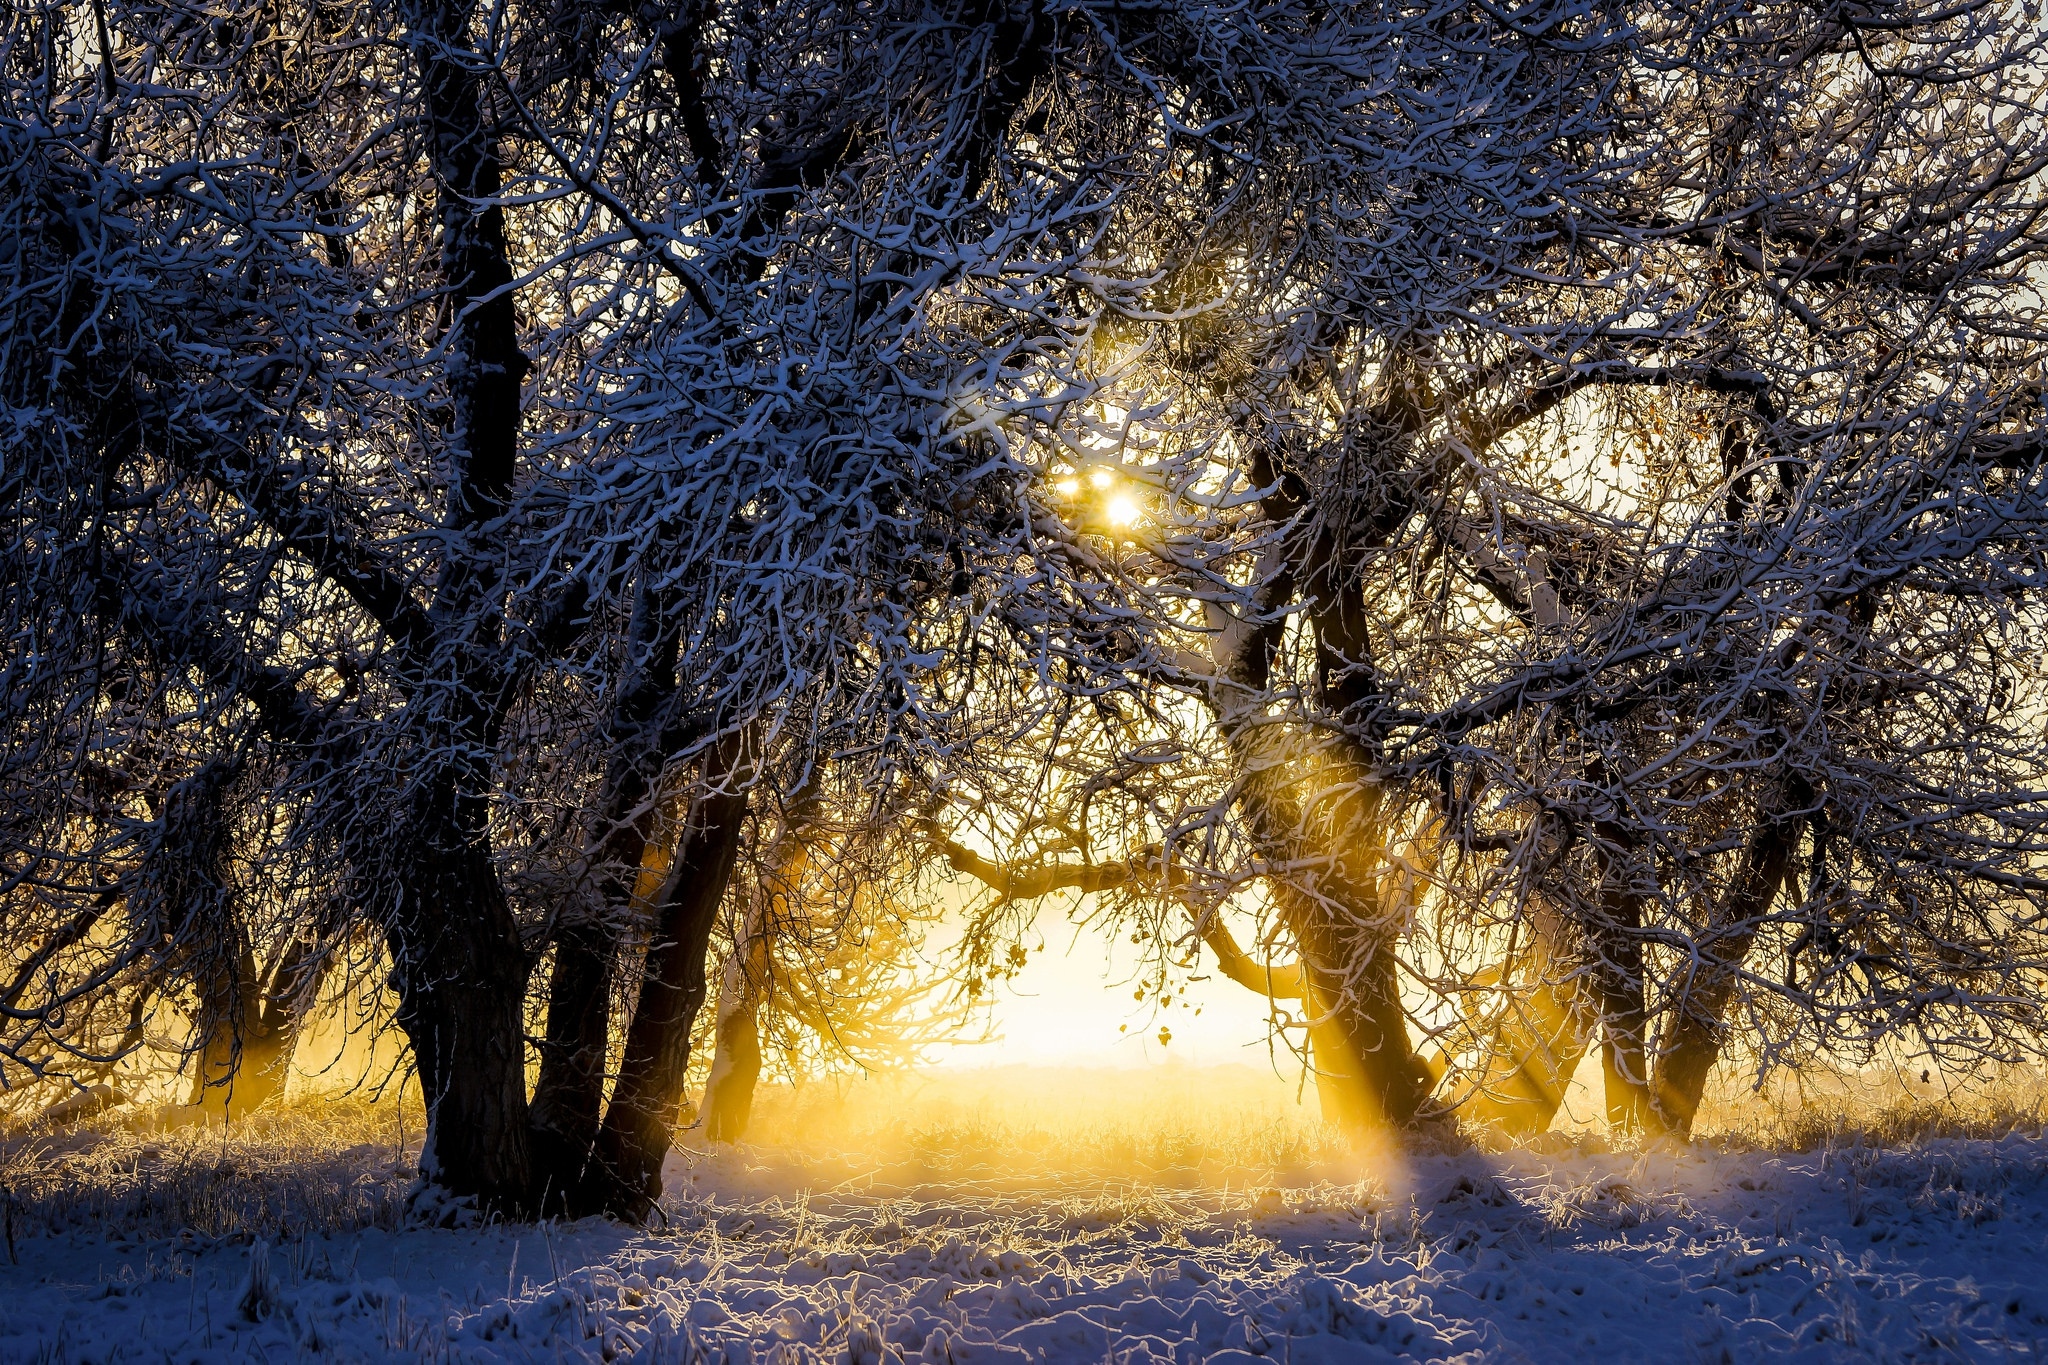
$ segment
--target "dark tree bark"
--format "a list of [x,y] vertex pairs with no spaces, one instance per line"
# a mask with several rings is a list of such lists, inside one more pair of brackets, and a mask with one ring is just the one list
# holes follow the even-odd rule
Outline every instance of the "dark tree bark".
[[1598,858],[1601,869],[1597,916],[1585,936],[1591,959],[1590,982],[1602,1029],[1602,1057],[1607,1123],[1617,1133],[1656,1131],[1663,1127],[1651,1098],[1646,1048],[1648,1026],[1641,931],[1645,874],[1634,838],[1620,826],[1603,823],[1595,828],[1602,842]]
[[[1363,1123],[1407,1127],[1416,1120],[1433,1080],[1414,1050],[1400,998],[1394,924],[1378,894],[1380,820],[1365,807],[1373,755],[1355,735],[1371,733],[1374,711],[1381,697],[1361,587],[1348,573],[1339,547],[1320,540],[1308,553],[1303,572],[1316,639],[1318,686],[1325,705],[1344,723],[1346,733],[1335,742],[1339,769],[1355,776],[1355,794],[1341,799],[1325,818],[1350,841],[1326,852],[1337,853],[1337,873],[1326,900],[1302,901],[1296,930],[1313,995],[1328,995],[1334,1029],[1346,1049],[1346,1062],[1356,1062]],[[1353,865],[1362,845],[1370,845],[1370,866]]]
[[463,838],[451,831],[425,842],[387,936],[394,963],[393,983],[399,999],[397,1020],[410,1042],[429,1120],[420,1173],[428,1183],[485,1211],[517,1217],[531,1211],[536,1194],[525,1077],[523,1003],[530,963],[480,831]]
[[612,720],[612,752],[600,801],[595,837],[603,921],[568,923],[557,931],[540,1065],[531,1106],[540,1179],[548,1198],[572,1196],[601,1126],[618,944],[616,926],[632,920],[635,891],[653,849],[649,835],[658,818],[655,786],[665,759],[686,737],[662,727],[663,714],[675,697],[676,628],[655,596],[643,586],[636,593],[629,639],[631,661]]
[[525,1075],[523,1007],[530,962],[500,884],[489,840],[490,759],[510,691],[505,685],[494,524],[508,506],[517,466],[523,380],[530,363],[520,348],[504,212],[495,202],[503,183],[497,148],[483,110],[469,36],[470,7],[452,1],[418,8],[414,43],[425,89],[427,149],[437,191],[448,333],[446,379],[456,417],[448,441],[447,551],[431,612],[441,637],[413,703],[435,770],[422,774],[407,829],[402,893],[386,928],[400,1002],[399,1021],[410,1039],[430,1121],[420,1169],[425,1181],[487,1210],[515,1215],[531,1211],[536,1189]]
[[600,1125],[609,1043],[616,944],[607,926],[581,921],[564,927],[555,934],[540,1071],[530,1104],[536,1173],[546,1205],[574,1190]]
[[619,1075],[583,1179],[578,1206],[633,1222],[644,1221],[660,1191],[660,1167],[672,1141],[690,1055],[691,1027],[706,995],[705,961],[717,911],[728,886],[742,838],[748,793],[732,776],[740,756],[738,740],[728,740],[706,765],[706,793],[693,803],[655,907],[639,992],[623,1049]]
[[1669,1013],[1659,1048],[1654,1098],[1668,1128],[1684,1136],[1691,1132],[1708,1080],[1726,1037],[1725,1016],[1742,964],[1784,880],[1798,836],[1796,820],[1773,815],[1763,820],[1750,836],[1719,913],[1701,941],[1701,950],[1689,977]]

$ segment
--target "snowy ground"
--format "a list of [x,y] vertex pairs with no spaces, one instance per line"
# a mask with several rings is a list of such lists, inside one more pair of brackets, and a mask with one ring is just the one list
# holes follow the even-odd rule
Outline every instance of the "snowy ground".
[[1556,1150],[1423,1157],[1355,1184],[1272,1189],[1203,1187],[1193,1171],[1136,1182],[991,1172],[923,1181],[912,1162],[867,1172],[755,1150],[674,1156],[665,1229],[637,1233],[600,1223],[297,1237],[277,1245],[182,1236],[137,1241],[34,1231],[17,1241],[18,1265],[0,1264],[0,1358],[11,1361],[600,1360],[852,1365],[916,1361],[965,1365],[1152,1365],[1428,1361],[2040,1360],[2048,1349],[2048,1141],[2017,1137],[1991,1142],[1938,1140],[1906,1153],[1857,1148],[1773,1156],[1696,1148],[1628,1155],[1556,1142]]

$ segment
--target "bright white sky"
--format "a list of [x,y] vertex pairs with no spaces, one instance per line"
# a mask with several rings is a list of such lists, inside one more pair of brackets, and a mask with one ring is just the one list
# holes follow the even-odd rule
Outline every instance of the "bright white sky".
[[[995,1042],[933,1051],[930,1067],[952,1069],[1028,1066],[1149,1069],[1176,1066],[1244,1065],[1274,1071],[1290,1084],[1300,1080],[1300,1062],[1267,1035],[1267,1000],[1214,973],[1214,958],[1206,948],[1196,973],[1209,979],[1186,985],[1186,1006],[1155,1012],[1151,1001],[1134,1001],[1128,977],[1136,964],[1133,945],[1069,925],[1064,917],[1074,904],[1072,897],[1049,897],[1041,903],[1037,928],[1046,943],[1012,982],[999,986],[993,1009]],[[1570,1083],[1557,1126],[1575,1130],[1601,1126],[1598,1050],[1594,1049]],[[1161,1024],[1171,1027],[1172,1041],[1163,1047],[1155,1036]],[[946,926],[957,933],[957,917]]]
[[[992,1014],[998,1040],[984,1045],[937,1050],[931,1057],[934,1066],[952,1068],[1020,1065],[1142,1067],[1169,1064],[1267,1066],[1267,1000],[1214,974],[1214,958],[1206,950],[1196,974],[1211,978],[1186,985],[1185,1005],[1155,1012],[1152,1002],[1132,999],[1136,949],[1126,941],[1114,944],[1097,931],[1077,930],[1065,921],[1072,897],[1047,897],[1039,907],[1038,930],[1045,944],[1013,981],[999,986]],[[1290,1056],[1282,1055],[1282,1074],[1293,1076],[1297,1067]],[[1156,1037],[1161,1024],[1171,1029],[1171,1042],[1163,1047]]]

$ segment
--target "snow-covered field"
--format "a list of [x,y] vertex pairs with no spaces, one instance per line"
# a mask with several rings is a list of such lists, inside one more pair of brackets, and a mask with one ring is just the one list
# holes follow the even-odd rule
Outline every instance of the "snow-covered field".
[[365,1145],[336,1154],[365,1226],[349,1232],[296,1233],[289,1203],[266,1214],[280,1241],[173,1233],[151,1203],[149,1163],[172,1158],[133,1143],[126,1198],[143,1236],[12,1218],[14,1264],[0,1263],[0,1358],[10,1361],[601,1360],[765,1362],[1149,1365],[1428,1361],[2037,1360],[2048,1354],[2048,1142],[2037,1136],[1771,1155],[1698,1146],[1625,1153],[1553,1136],[1543,1150],[1422,1156],[1372,1166],[1358,1181],[1217,1182],[1189,1165],[1111,1179],[1028,1159],[930,1162],[911,1153],[865,1163],[764,1148],[678,1151],[668,1167],[667,1226],[641,1233],[597,1222],[458,1230],[396,1229],[379,1213],[404,1177],[390,1146]]

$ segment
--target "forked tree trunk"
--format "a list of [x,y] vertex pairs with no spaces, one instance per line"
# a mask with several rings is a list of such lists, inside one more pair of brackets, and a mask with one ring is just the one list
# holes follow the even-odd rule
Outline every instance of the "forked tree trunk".
[[198,1044],[188,1105],[224,1118],[240,1118],[275,1096],[282,1088],[282,1076],[274,1076],[280,1048],[264,1027],[263,990],[251,948],[244,941],[236,952],[232,939],[219,945],[197,985],[200,998],[197,1025]]
[[[618,945],[609,927],[579,923],[561,933],[551,980],[542,1060],[532,1102],[536,1171],[541,1187],[541,1216],[575,1212],[587,1164],[601,1127],[613,1015],[613,985]],[[608,898],[615,897],[620,914],[645,920],[657,902],[685,827],[656,808],[641,822],[654,832],[638,842],[638,870],[609,873],[603,890]]]
[[[691,1028],[706,995],[705,961],[716,916],[738,854],[747,802],[746,791],[734,783],[731,790],[713,790],[692,803],[656,906],[637,999],[625,1041],[619,1075],[580,1188],[579,1207],[635,1222],[643,1221],[660,1193],[660,1167],[672,1142],[690,1056]],[[708,782],[731,781],[739,746],[730,740],[707,768]]]
[[[327,970],[326,945],[319,935],[294,938],[265,976],[258,968],[254,952],[245,946],[232,979],[217,977],[214,984],[222,993],[202,1013],[202,1039],[190,1104],[229,1121],[245,1117],[285,1092],[292,1058],[309,1008],[318,992]],[[322,935],[333,927],[325,923],[318,927]]]
[[1640,899],[1617,893],[1604,912],[1619,919],[1578,936],[1581,945],[1568,949],[1561,941],[1568,931],[1551,914],[1539,915],[1523,986],[1487,1034],[1488,1068],[1461,1113],[1516,1138],[1544,1131],[1554,1120],[1571,1080],[1597,1037],[1601,1048],[1605,1117],[1610,1130],[1619,1133],[1661,1132],[1666,1125],[1651,1100],[1644,1043],[1648,1025],[1644,999],[1640,940],[1625,930],[1639,926]]
[[250,968],[211,1014],[222,1023],[203,1033],[188,1104],[212,1116],[232,1121],[243,1118],[284,1093],[300,1021],[297,1011],[283,1001],[268,998],[249,958]]

